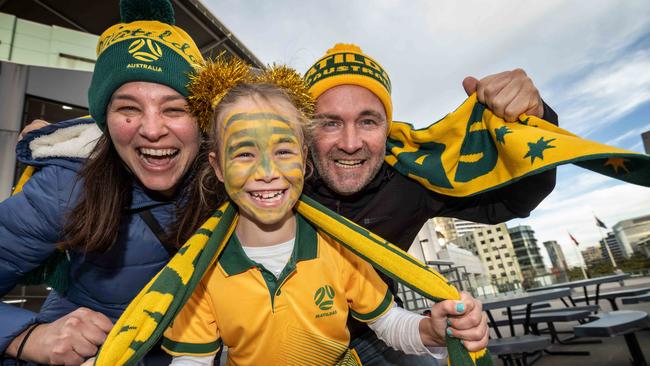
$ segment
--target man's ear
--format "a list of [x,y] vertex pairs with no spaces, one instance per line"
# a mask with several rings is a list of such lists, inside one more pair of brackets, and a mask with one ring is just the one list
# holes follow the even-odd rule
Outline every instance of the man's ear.
[[210,152],[208,156],[209,162],[213,169],[219,181],[223,183],[224,181],[223,176],[220,165],[218,161],[218,158],[215,152]]

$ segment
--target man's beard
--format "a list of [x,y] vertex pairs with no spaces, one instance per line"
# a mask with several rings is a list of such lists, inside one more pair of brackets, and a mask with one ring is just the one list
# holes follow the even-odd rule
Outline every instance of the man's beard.
[[[312,149],[312,154],[313,160],[317,173],[329,188],[338,194],[346,196],[355,194],[359,192],[370,183],[380,170],[383,162],[384,156],[378,157],[373,155],[365,144],[361,150],[353,154],[349,154],[337,149],[333,149],[327,152],[324,157],[320,156],[316,149]],[[356,168],[351,168],[347,173],[345,168],[337,168],[335,160],[362,160],[361,166]]]

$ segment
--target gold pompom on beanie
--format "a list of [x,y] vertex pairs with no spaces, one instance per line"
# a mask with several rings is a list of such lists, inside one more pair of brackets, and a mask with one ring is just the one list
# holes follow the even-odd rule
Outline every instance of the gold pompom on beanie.
[[214,61],[208,61],[191,74],[188,86],[189,93],[188,106],[191,113],[197,117],[200,128],[205,131],[209,130],[214,110],[228,92],[239,84],[251,83],[275,85],[285,91],[296,108],[308,119],[313,118],[314,101],[305,84],[303,79],[298,72],[291,68],[283,65],[270,65],[260,70],[252,70],[244,61],[221,54]]
[[340,85],[356,85],[366,88],[378,97],[385,109],[389,130],[392,117],[391,83],[388,74],[379,63],[367,55],[356,45],[339,43],[328,50],[324,56],[314,63],[304,75],[305,81],[312,95],[316,99],[327,90]]

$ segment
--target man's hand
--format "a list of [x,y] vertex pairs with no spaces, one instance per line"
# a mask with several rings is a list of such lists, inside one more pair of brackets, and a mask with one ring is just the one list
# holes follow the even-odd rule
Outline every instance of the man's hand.
[[[110,319],[101,313],[85,308],[80,308],[52,323],[39,325],[30,335],[22,352],[21,359],[44,364],[69,365],[80,365],[88,358],[96,354],[100,345],[104,342],[113,325]],[[7,350],[7,354],[15,357],[15,350],[22,340],[23,334],[12,341]]]
[[423,319],[420,323],[420,333],[424,344],[429,347],[446,345],[445,335],[449,335],[455,338],[462,340],[464,347],[469,351],[476,351],[486,348],[488,343],[489,329],[487,325],[487,316],[482,310],[482,304],[467,293],[462,292],[460,301],[447,300],[434,304],[431,310],[431,315],[430,319]]
[[543,104],[538,90],[535,86],[532,81],[522,69],[514,69],[516,70],[503,72],[488,76],[480,80],[470,76],[463,79],[463,86],[468,96],[475,92],[477,93],[478,101],[484,104],[498,116],[509,122],[516,121],[520,115],[524,113],[541,118],[544,111]]
[[37,130],[50,124],[47,121],[38,119],[34,119],[30,124],[26,125],[20,133],[19,136],[19,141],[23,139],[26,134],[32,131]]
[[93,358],[90,358],[84,362],[81,366],[93,366],[96,359],[96,357],[91,357]]

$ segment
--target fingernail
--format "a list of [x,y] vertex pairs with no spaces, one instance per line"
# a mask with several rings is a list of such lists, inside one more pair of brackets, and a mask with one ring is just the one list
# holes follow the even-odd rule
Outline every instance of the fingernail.
[[465,346],[464,345],[464,341],[462,340],[460,340],[461,345]]
[[452,332],[450,328],[448,328],[447,327],[446,332],[448,336],[452,336]]
[[456,305],[456,311],[459,313],[463,313],[465,309],[464,303],[462,302],[458,302]]
[[446,320],[448,326],[451,326],[451,320],[449,319]]

